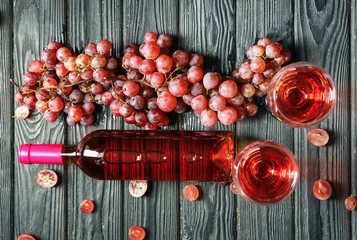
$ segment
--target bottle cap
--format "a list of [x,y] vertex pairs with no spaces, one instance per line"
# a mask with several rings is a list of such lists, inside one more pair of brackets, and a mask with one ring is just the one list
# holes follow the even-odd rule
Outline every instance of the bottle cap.
[[35,163],[36,164],[63,164],[63,162],[61,154],[63,145],[61,144],[24,144],[20,146],[18,153],[18,159],[20,163],[29,164]]

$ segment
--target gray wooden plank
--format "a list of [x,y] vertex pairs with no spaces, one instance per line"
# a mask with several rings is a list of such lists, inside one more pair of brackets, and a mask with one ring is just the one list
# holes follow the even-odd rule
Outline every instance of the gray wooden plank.
[[[120,181],[101,181],[92,179],[84,174],[80,169],[75,166],[70,166],[68,170],[68,234],[68,239],[123,239],[126,233],[122,231],[123,219],[123,211],[122,207],[123,197],[123,183]],[[121,1],[114,0],[101,2],[95,1],[69,1],[68,8],[69,13],[68,28],[68,45],[77,51],[82,51],[86,43],[91,41],[96,43],[103,39],[108,39],[112,44],[112,48],[111,55],[119,59],[122,46],[122,5]],[[96,123],[92,126],[86,127],[78,125],[74,127],[68,127],[68,144],[74,144],[78,142],[88,133],[98,129],[117,129],[122,127],[122,119],[115,117],[110,113],[109,106],[99,106],[95,115]],[[84,199],[91,199],[95,204],[95,211],[90,214],[85,214],[80,211],[79,204]]]
[[[351,6],[350,41],[351,44],[350,49],[350,83],[351,94],[350,98],[351,110],[351,137],[349,141],[351,144],[351,172],[350,193],[356,196],[357,194],[355,187],[357,182],[357,175],[355,171],[357,160],[357,148],[355,144],[357,140],[357,135],[355,134],[357,129],[356,121],[357,113],[357,104],[355,100],[357,96],[357,63],[356,52],[357,54],[357,46],[356,42],[357,32],[357,23],[356,25],[357,17],[357,0],[351,0]],[[357,229],[356,218],[355,214],[351,213],[351,231],[352,239],[357,239]]]
[[[257,39],[265,36],[269,37],[274,41],[281,42],[285,48],[291,49],[292,39],[292,21],[293,11],[291,1],[237,1],[236,10],[236,45],[237,51],[235,67],[239,67],[242,62],[245,58],[246,49],[250,46],[256,44]],[[294,227],[294,210],[293,205],[294,193],[282,202],[269,206],[258,206],[248,203],[238,195],[238,231],[237,235],[242,239],[293,239]],[[272,117],[266,112],[264,108],[260,108],[258,115],[246,119],[242,122],[237,124],[238,148],[239,150],[253,140],[267,139],[276,141],[281,143],[293,151],[293,130]]]
[[[127,190],[129,182],[126,180],[124,191],[124,207],[125,213],[124,232],[127,233],[130,227],[137,225],[142,226],[146,231],[147,235],[147,239],[179,239],[179,199],[177,195],[179,190],[178,182],[149,182],[149,187],[148,194],[141,198],[137,199],[132,197]],[[149,31],[155,32],[157,35],[165,33],[170,35],[173,39],[173,45],[171,48],[171,54],[177,45],[178,25],[178,0],[165,1],[161,0],[149,1],[142,1],[132,0],[130,1],[124,1],[123,8],[124,13],[123,26],[124,26],[123,33],[124,45],[130,42],[140,45],[144,43],[143,38],[144,34]],[[174,121],[177,115],[170,113],[170,125],[163,129],[178,129],[178,120]],[[139,129],[135,125],[124,123],[124,129]]]
[[[28,166],[18,163],[17,158],[17,152],[19,145],[26,143],[63,143],[65,130],[62,117],[53,123],[49,123],[43,118],[41,113],[34,111],[29,119],[23,120],[15,119],[14,127],[15,131],[14,144],[15,155],[14,160],[15,167],[14,172],[15,179],[14,192],[14,238],[23,233],[29,233],[40,239],[61,239],[65,238],[65,201],[64,197],[66,191],[65,184],[60,184],[52,189],[46,189],[39,186],[36,182],[36,177],[39,170],[45,168],[50,168],[56,170],[60,176],[64,174],[63,166],[35,165]],[[46,2],[38,1],[17,1],[12,4],[14,4],[14,12],[13,16],[14,24],[14,80],[22,84],[22,76],[27,70],[28,64],[33,60],[40,58],[42,50],[52,40],[64,42],[65,8],[65,1]],[[15,107],[19,104],[15,103]]]
[[13,149],[12,149],[14,129],[14,123],[11,119],[13,112],[13,87],[9,80],[12,76],[12,53],[13,39],[12,30],[13,26],[12,11],[13,11],[11,1],[4,1],[0,3],[0,13],[6,12],[11,14],[2,16],[0,28],[0,37],[5,40],[0,42],[0,51],[3,56],[0,60],[0,67],[2,70],[0,73],[0,77],[2,80],[0,87],[0,108],[2,112],[0,119],[0,135],[2,136],[0,140],[0,153],[2,157],[2,161],[0,161],[0,184],[1,188],[0,199],[0,238],[5,240],[14,238],[13,233],[13,220],[14,218],[13,213],[14,209],[13,192],[13,177],[14,165],[12,160],[13,158]]
[[[217,71],[223,74],[228,74],[232,72],[235,55],[235,19],[234,14],[235,4],[229,1],[217,1],[180,1],[180,49],[197,52],[203,55],[205,59],[205,68],[213,71]],[[202,191],[202,195],[199,200],[192,202],[187,201],[183,195],[183,189],[189,183],[181,181],[180,186],[181,212],[181,239],[234,239],[236,235],[236,196],[230,192],[229,185],[222,187],[213,182],[206,182],[192,183],[199,186]],[[211,128],[204,127],[192,111],[184,114],[180,117],[180,129],[185,130],[229,130],[235,132],[235,125],[227,126],[219,124]]]
[[[294,17],[294,40],[296,51],[296,59],[302,61],[310,61],[326,69],[331,75],[334,80],[338,96],[336,106],[329,118],[318,126],[329,131],[331,136],[330,144],[325,147],[318,148],[311,145],[307,140],[308,129],[295,130],[295,147],[301,170],[300,184],[296,192],[295,205],[296,212],[295,220],[298,227],[295,232],[295,237],[301,239],[351,239],[351,220],[350,213],[345,209],[343,202],[350,192],[350,161],[351,147],[349,143],[350,135],[349,97],[350,81],[349,75],[350,63],[350,34],[349,27],[350,1],[313,1],[309,2],[303,1],[296,1],[294,7],[296,13]],[[332,199],[325,201],[320,201],[314,198],[312,192],[313,182],[319,179],[326,179],[332,184],[334,192]]]

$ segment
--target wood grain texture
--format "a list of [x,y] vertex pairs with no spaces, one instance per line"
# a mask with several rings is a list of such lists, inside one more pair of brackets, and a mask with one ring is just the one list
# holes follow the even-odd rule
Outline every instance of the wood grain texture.
[[[68,239],[123,239],[125,235],[122,230],[123,220],[123,211],[122,207],[123,197],[123,182],[119,181],[100,181],[92,179],[84,174],[77,166],[70,166],[68,169],[68,235]],[[86,43],[90,41],[96,43],[103,39],[108,39],[112,44],[112,49],[111,54],[118,58],[122,45],[122,2],[114,0],[101,2],[95,1],[69,1],[68,8],[69,12],[68,27],[68,40],[69,44],[77,52],[82,51]],[[100,129],[111,129],[122,128],[122,120],[110,114],[109,106],[98,106],[95,115],[96,121],[94,125],[89,127],[80,126],[70,127],[68,129],[67,144],[74,144],[78,142],[88,133]],[[80,211],[79,204],[84,199],[91,199],[95,204],[95,211],[91,214],[85,214]]]
[[[357,6],[357,0],[352,0],[351,5],[350,42],[350,84],[351,94],[349,103],[351,108],[351,135],[350,139],[351,149],[351,172],[350,193],[356,196],[357,192],[355,187],[357,183],[357,174],[355,170],[357,166],[357,134],[356,136],[357,129],[357,125],[356,121],[357,117],[357,64]],[[351,213],[351,236],[353,240],[357,239],[357,230],[356,215],[353,213]]]
[[[32,165],[26,165],[18,163],[17,158],[17,152],[19,145],[26,143],[62,143],[64,139],[65,126],[61,117],[56,123],[48,123],[43,117],[41,113],[34,111],[32,116],[25,120],[21,120],[15,119],[14,130],[15,128],[14,148],[15,152],[14,163],[15,167],[14,174],[15,178],[14,193],[14,238],[23,233],[29,233],[40,239],[63,239],[65,236],[65,228],[66,220],[65,211],[66,207],[64,198],[66,189],[66,185],[62,184],[50,189],[46,189],[39,186],[36,182],[36,177],[39,170],[43,168],[50,168],[56,170],[60,177],[64,175],[63,166]],[[49,42],[55,40],[60,42],[64,42],[63,27],[65,20],[65,1],[46,2],[38,1],[16,1],[14,4],[14,10],[13,14],[14,20],[14,80],[22,85],[22,76],[27,70],[28,64],[32,61],[40,58],[42,50],[46,47]],[[15,103],[15,107],[19,104]]]
[[[296,212],[295,217],[296,224],[295,237],[301,239],[351,239],[351,220],[350,213],[346,211],[343,202],[350,192],[350,169],[351,147],[349,143],[351,134],[349,129],[350,123],[350,105],[349,98],[351,81],[349,77],[350,57],[350,33],[349,29],[350,23],[350,1],[296,1],[294,7],[296,13],[294,17],[295,29],[294,41],[296,52],[296,59],[300,61],[310,61],[326,69],[334,80],[338,95],[336,106],[331,115],[318,126],[327,130],[330,134],[330,145],[318,149],[306,141],[308,129],[295,129],[295,147],[301,170],[301,180],[296,192],[295,205]],[[318,201],[312,194],[313,182],[321,178],[327,180],[332,184],[334,192],[332,199],[325,201]]]
[[[229,74],[233,68],[235,53],[235,43],[234,39],[235,31],[235,22],[234,13],[235,5],[229,1],[180,1],[180,44],[179,48],[202,54],[205,58],[205,68],[225,74]],[[190,183],[184,182],[180,182],[181,216],[181,239],[236,239],[236,196],[230,192],[229,185],[222,187],[213,182],[203,183],[205,182],[195,183],[201,190],[202,195],[199,200],[192,202],[187,201],[184,197],[182,192],[184,187]],[[187,130],[225,130],[235,132],[235,125],[226,126],[219,124],[211,128],[204,127],[192,111],[184,114],[180,117],[180,129]]]
[[12,29],[13,25],[12,12],[12,6],[11,1],[2,1],[0,4],[0,38],[4,40],[0,42],[0,51],[3,57],[0,58],[0,69],[3,69],[0,73],[0,79],[2,79],[0,86],[0,109],[2,113],[0,116],[0,140],[0,154],[3,158],[0,162],[0,184],[1,188],[0,197],[0,239],[6,239],[13,238],[14,201],[13,186],[14,179],[13,173],[14,169],[13,158],[13,145],[14,123],[11,118],[13,111],[13,88],[9,80],[12,76],[12,50],[13,42]]
[[[179,239],[179,199],[178,194],[179,190],[179,186],[178,182],[149,182],[149,189],[145,196],[137,199],[131,196],[127,190],[129,182],[126,180],[124,190],[124,217],[125,215],[124,229],[125,235],[131,227],[137,225],[144,227],[147,235],[147,239]],[[144,43],[143,38],[144,34],[150,31],[154,32],[158,35],[164,33],[168,34],[173,37],[173,43],[172,50],[176,48],[175,43],[177,43],[178,29],[178,1],[174,0],[166,1],[162,0],[148,1],[141,1],[134,0],[130,1],[124,1],[123,8],[123,38],[124,44],[132,42],[139,45]],[[163,129],[178,129],[178,120],[172,123],[177,115],[170,113],[170,125]],[[124,123],[124,129],[140,129],[131,124]]]
[[[255,43],[261,37],[266,36],[270,37],[273,41],[282,43],[284,47],[291,49],[293,28],[292,29],[293,16],[292,3],[289,1],[279,1],[275,2],[269,1],[237,1],[236,12],[236,67],[239,67],[242,62],[245,58],[245,53],[247,48]],[[253,205],[238,196],[237,212],[238,210],[238,230],[237,235],[244,239],[285,239],[288,235],[291,240],[294,232],[294,213],[293,204],[294,194],[282,202],[275,205],[266,207]],[[236,134],[238,137],[238,150],[254,140],[266,139],[280,142],[294,152],[293,146],[293,130],[272,117],[262,106],[255,117],[245,119],[243,122],[237,124]]]

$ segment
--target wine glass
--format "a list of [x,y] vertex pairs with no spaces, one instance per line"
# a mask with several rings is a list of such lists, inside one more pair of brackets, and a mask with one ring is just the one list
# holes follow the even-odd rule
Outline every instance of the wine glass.
[[311,127],[320,123],[330,114],[335,104],[336,98],[335,88],[331,77],[325,70],[318,66],[307,62],[299,62],[290,64],[281,69],[273,78],[269,87],[267,100],[268,100],[269,109],[275,117],[287,125],[296,128],[306,128]]
[[299,172],[298,166],[294,156],[288,148],[277,142],[266,140],[259,140],[261,141],[256,141],[246,146],[240,151],[235,159],[232,174],[233,181],[240,195],[247,201],[257,204],[266,205],[276,203],[281,201],[291,194],[298,182]]

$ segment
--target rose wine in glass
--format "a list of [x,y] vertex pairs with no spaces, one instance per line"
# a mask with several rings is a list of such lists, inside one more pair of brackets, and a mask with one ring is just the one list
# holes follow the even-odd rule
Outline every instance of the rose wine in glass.
[[237,155],[232,172],[232,177],[240,195],[249,202],[265,205],[279,202],[287,197],[294,189],[298,181],[299,171],[295,158],[291,151],[284,146],[276,142],[265,140],[261,140],[252,143],[243,148]]
[[304,128],[311,127],[320,123],[327,117],[334,107],[336,98],[335,93],[335,88],[332,80],[328,73],[323,69],[313,64],[305,62],[300,62],[296,63],[290,64],[282,68],[273,78],[268,93],[268,102],[270,110],[276,118],[280,120],[285,124],[295,128]]

